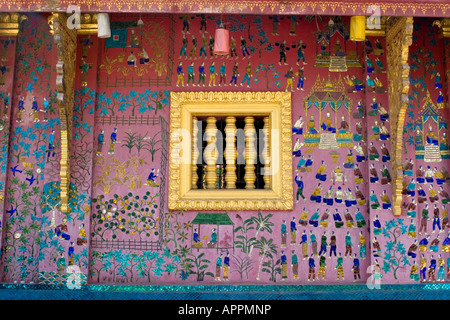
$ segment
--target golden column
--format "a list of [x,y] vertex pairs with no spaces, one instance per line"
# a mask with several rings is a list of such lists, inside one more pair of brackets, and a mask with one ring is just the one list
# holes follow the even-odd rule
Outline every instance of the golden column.
[[236,166],[235,162],[237,157],[237,153],[235,144],[236,138],[236,118],[233,116],[229,116],[225,118],[226,126],[225,125],[226,143],[225,157],[226,163],[226,176],[225,174],[226,189],[235,189],[236,187],[237,176],[236,175]]
[[250,116],[246,116],[244,120],[245,122],[244,130],[245,136],[245,159],[246,163],[245,168],[245,174],[244,179],[246,183],[246,189],[255,189],[255,185],[256,177],[255,171],[256,167],[255,166],[256,158],[257,154],[255,146],[256,136],[256,130],[254,124],[254,117]]
[[61,150],[60,169],[61,207],[60,212],[67,213],[69,209],[68,205],[70,184],[70,142],[72,137],[73,117],[74,84],[75,74],[77,35],[76,29],[68,29],[67,16],[65,13],[54,13],[48,17],[48,23],[56,45],[57,51],[56,76],[56,84],[58,109],[61,122],[60,134]]
[[199,156],[198,145],[197,146],[198,140],[198,126],[199,120],[198,122],[197,117],[194,116],[192,125],[193,125],[192,136],[193,134],[192,141],[193,139],[192,148],[192,164],[191,162],[192,174],[191,185],[192,189],[197,189],[198,176],[197,171],[197,161]]
[[386,28],[386,44],[388,71],[389,91],[389,115],[391,126],[391,154],[392,170],[393,202],[392,207],[395,215],[401,215],[401,206],[403,197],[402,193],[403,187],[403,166],[402,161],[403,143],[402,136],[406,112],[408,105],[408,96],[410,84],[409,80],[410,68],[408,63],[409,51],[409,47],[412,43],[413,21],[413,17],[397,17],[389,19]]
[[218,130],[216,126],[216,117],[207,117],[206,121],[207,123],[205,130],[207,145],[205,149],[205,160],[207,165],[206,170],[206,189],[215,189],[217,181],[216,164],[218,157],[218,153],[216,143],[216,135]]
[[263,128],[264,140],[263,154],[264,160],[264,178],[263,176],[264,182],[264,188],[266,189],[270,189],[270,182],[271,178],[270,173],[270,132],[269,118],[268,116],[263,118],[264,124]]

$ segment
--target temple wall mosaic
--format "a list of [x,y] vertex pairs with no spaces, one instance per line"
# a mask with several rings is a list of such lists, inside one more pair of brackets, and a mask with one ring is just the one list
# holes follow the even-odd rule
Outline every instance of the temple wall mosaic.
[[[75,280],[82,284],[204,284],[250,284],[364,283],[378,280],[387,284],[448,281],[450,243],[447,214],[449,198],[448,91],[447,78],[450,44],[433,25],[433,19],[419,18],[414,20],[413,42],[409,49],[410,89],[402,139],[403,181],[402,215],[394,215],[392,206],[391,127],[389,108],[386,38],[370,36],[363,42],[350,41],[349,18],[324,16],[172,14],[111,14],[111,38],[98,39],[96,35],[78,35],[70,166],[69,213],[62,213],[59,180],[61,148],[59,133],[61,125],[56,101],[55,74],[56,49],[45,14],[30,14],[18,37],[1,37],[0,88],[0,146],[1,281],[7,283],[36,283],[63,284]],[[293,210],[185,211],[168,209],[169,185],[170,93],[180,91],[227,91],[291,91]],[[214,32],[221,22],[230,31],[230,56],[213,56]],[[217,170],[218,180],[223,179],[223,171]]]

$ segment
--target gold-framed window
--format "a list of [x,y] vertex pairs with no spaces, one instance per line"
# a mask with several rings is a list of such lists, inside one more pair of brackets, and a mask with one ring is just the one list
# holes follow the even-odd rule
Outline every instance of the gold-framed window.
[[291,210],[293,206],[291,100],[291,92],[171,92],[169,164],[169,186],[168,205],[170,210]]

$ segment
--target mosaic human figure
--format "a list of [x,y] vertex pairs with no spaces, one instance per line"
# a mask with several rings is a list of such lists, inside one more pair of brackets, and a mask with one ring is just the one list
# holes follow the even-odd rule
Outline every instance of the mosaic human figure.
[[242,36],[240,37],[241,43],[241,49],[243,57],[244,60],[246,57],[246,53],[247,55],[247,57],[250,58],[250,54],[247,46],[247,42],[245,38]]
[[341,255],[341,253],[339,253],[337,258],[337,262],[335,267],[337,280],[339,280],[340,277],[342,281],[343,279],[344,281],[343,263],[343,259]]
[[292,245],[296,245],[296,240],[297,228],[295,220],[295,217],[293,217],[290,223],[290,244]]
[[281,226],[281,231],[280,229],[281,235],[281,248],[285,248],[286,247],[287,233],[287,229],[286,220],[283,220]]
[[344,254],[344,255],[346,258],[348,254],[349,258],[352,254],[352,246],[353,248],[350,232],[347,232],[346,236],[345,237],[345,244],[346,250]]
[[206,15],[204,14],[200,14],[200,27],[199,31],[201,32],[208,33],[207,28],[207,22]]
[[292,250],[291,260],[292,276],[294,280],[300,279],[299,278],[299,273],[298,269],[299,265],[298,262],[298,258],[295,252],[295,250]]
[[185,59],[187,59],[187,52],[188,40],[185,34],[183,34],[182,39],[182,45],[180,49],[179,56],[180,60],[184,54]]
[[307,64],[306,61],[304,53],[304,49],[306,49],[306,45],[303,43],[301,39],[300,39],[296,47],[297,47],[297,59],[296,63],[298,66],[301,60],[304,66],[305,65]]
[[279,52],[280,58],[279,60],[279,64],[280,66],[283,61],[284,65],[287,65],[286,58],[286,48],[287,50],[286,44],[286,40],[283,40],[279,45]]
[[97,156],[101,156],[102,155],[103,145],[105,144],[104,133],[104,129],[101,129],[101,130],[98,136],[97,143],[97,150],[96,154]]
[[304,66],[301,66],[298,71],[296,73],[297,78],[298,76],[298,81],[296,89],[299,90],[304,91],[303,87],[304,85],[304,80],[307,78],[304,75]]
[[318,281],[321,275],[322,276],[322,280],[326,279],[325,278],[326,260],[326,259],[325,255],[321,255],[319,259],[319,270],[317,276]]
[[360,251],[359,255],[361,259],[365,259],[367,255],[366,248],[366,240],[364,236],[362,231],[360,231],[359,234],[359,241],[358,246]]
[[224,258],[223,263],[222,272],[223,270],[223,280],[225,281],[229,281],[230,267],[230,260],[229,253],[228,250]]
[[18,106],[18,110],[16,120],[16,122],[20,123],[23,122],[22,117],[23,111],[25,110],[24,105],[24,98],[22,95],[19,99]]
[[214,247],[212,248],[216,247],[217,241],[217,233],[216,228],[212,228],[211,233],[211,237],[207,244],[209,248],[210,247]]
[[249,61],[246,67],[245,71],[244,78],[241,83],[241,87],[246,81],[247,83],[247,87],[250,87],[250,82],[252,75],[251,62]]
[[44,108],[40,110],[40,111],[44,113],[43,120],[43,122],[48,122],[48,118],[49,112],[50,103],[48,99],[45,97],[44,96],[43,106]]
[[226,64],[227,63],[223,62],[219,69],[219,73],[220,77],[218,86],[221,86],[223,84],[224,86],[228,85],[226,83]]
[[188,66],[188,79],[186,85],[190,85],[189,84],[192,79],[192,85],[195,86],[196,86],[195,81],[194,63],[195,62],[190,62],[192,63]]
[[309,236],[310,242],[309,242],[311,246],[311,251],[313,256],[318,256],[317,245],[317,240],[315,235],[312,230],[310,230],[310,234]]
[[321,239],[320,250],[318,254],[319,256],[326,253],[327,251],[327,234],[325,230],[321,237]]
[[337,254],[337,243],[336,234],[335,236],[334,231],[331,231],[330,242],[329,244],[330,248],[329,257],[331,258],[333,255],[333,253],[336,258]]
[[215,81],[217,73],[215,69],[215,64],[216,63],[212,62],[209,68],[209,86],[214,86],[216,85]]
[[280,265],[281,263],[281,275],[282,279],[280,280],[285,281],[287,278],[287,271],[288,267],[287,258],[283,250],[281,252]]
[[215,278],[216,281],[221,281],[221,277],[222,265],[223,254],[222,253],[217,257],[216,261]]
[[197,59],[197,50],[198,42],[197,38],[193,35],[191,40],[192,42],[192,46],[189,55],[189,59],[193,59],[191,58]]
[[176,86],[178,87],[180,83],[184,88],[184,73],[182,69],[182,62],[179,62],[179,65],[178,65],[176,70],[177,74],[177,81]]
[[34,122],[40,122],[38,110],[38,102],[36,101],[36,97],[33,97],[32,106],[32,112],[33,110],[32,114],[34,115]]
[[231,35],[230,40],[230,53],[231,54],[227,55],[227,59],[231,57],[231,58],[235,57],[235,59],[239,59],[238,58],[236,47],[236,40],[233,35],[232,37]]
[[308,254],[307,249],[308,241],[307,237],[306,230],[303,230],[302,237],[301,235],[301,240],[299,244],[301,247],[303,260],[307,259],[308,258]]
[[232,72],[232,77],[230,82],[230,86],[234,81],[234,85],[237,86],[237,77],[239,76],[238,63],[237,61],[236,61],[233,67]]
[[287,92],[289,90],[293,92],[294,91],[293,87],[294,75],[293,67],[290,67],[286,74],[287,81],[285,91]]
[[202,85],[205,86],[205,80],[206,76],[204,62],[202,62],[199,67],[199,75],[198,86]]
[[206,49],[206,48],[208,44],[208,40],[205,35],[202,35],[202,44],[200,48],[199,54],[199,58],[203,57],[201,56],[204,55],[206,59],[207,56]]
[[54,143],[55,139],[55,130],[52,130],[48,137],[48,149],[47,156],[49,159],[50,155],[53,157],[55,156],[55,147]]
[[308,261],[308,280],[309,282],[312,278],[312,281],[315,281],[315,264],[314,257],[315,256],[311,255]]
[[435,274],[437,266],[437,262],[433,255],[431,255],[430,259],[430,263],[428,271],[428,281],[435,281]]
[[115,146],[118,141],[117,140],[117,128],[114,128],[113,132],[111,134],[110,138],[110,142],[108,152],[109,155],[114,154],[115,150]]
[[354,277],[354,281],[360,280],[361,279],[360,270],[360,262],[358,258],[356,253],[355,252],[354,256],[352,268]]

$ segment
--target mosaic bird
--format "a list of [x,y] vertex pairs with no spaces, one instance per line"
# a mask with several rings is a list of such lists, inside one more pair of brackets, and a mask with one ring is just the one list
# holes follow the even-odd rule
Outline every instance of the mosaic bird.
[[11,209],[6,211],[6,213],[9,213],[10,215],[10,219],[14,213],[15,213],[17,209],[13,207],[15,206],[11,205]]
[[12,172],[13,172],[13,176],[15,176],[16,172],[21,173],[22,173],[22,170],[17,169],[18,165],[16,165],[16,166],[11,168]]
[[33,174],[30,178],[26,178],[27,182],[28,180],[30,184],[29,183],[30,187],[32,185],[35,180],[36,182],[36,179],[35,179]]

